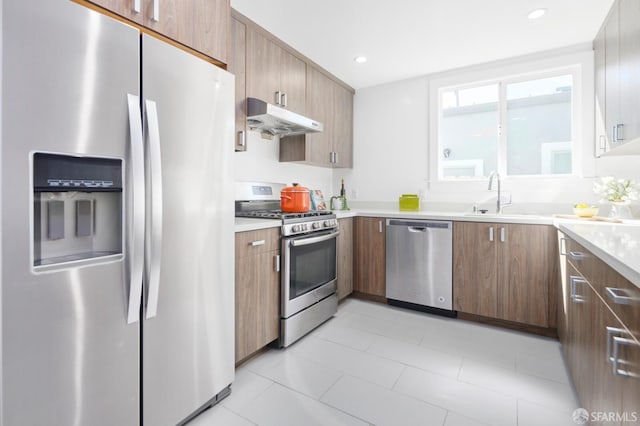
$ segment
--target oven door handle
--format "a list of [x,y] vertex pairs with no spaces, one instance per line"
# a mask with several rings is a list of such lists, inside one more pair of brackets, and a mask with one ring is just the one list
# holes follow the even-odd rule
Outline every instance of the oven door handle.
[[290,240],[290,245],[294,247],[298,247],[313,244],[320,242],[329,240],[337,237],[340,233],[339,231],[330,234],[317,237],[306,238]]

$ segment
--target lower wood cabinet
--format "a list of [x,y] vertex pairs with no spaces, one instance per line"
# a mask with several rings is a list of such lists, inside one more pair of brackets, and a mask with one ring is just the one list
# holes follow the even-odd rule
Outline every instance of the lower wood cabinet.
[[533,225],[475,222],[455,222],[453,241],[453,279],[454,309],[461,312],[546,328],[555,327],[556,305],[550,303],[550,295],[555,292],[557,277],[556,236],[554,228],[546,225]]
[[337,292],[340,301],[352,293],[353,289],[353,218],[338,219],[340,234],[337,240]]
[[280,229],[275,227],[270,229],[236,233],[236,245],[235,288],[236,292],[235,315],[236,323],[235,336],[236,364],[278,338],[279,334],[279,287],[280,279],[279,268],[280,258]]
[[[640,424],[640,343],[631,331],[639,326],[633,319],[622,320],[615,298],[603,297],[598,288],[623,278],[588,251],[562,235],[561,247],[566,255],[560,255],[564,271],[559,300],[559,334],[564,355],[582,407],[590,413],[590,424]],[[623,302],[625,309],[631,307],[637,311],[640,300],[633,297],[636,301]]]
[[354,229],[354,291],[364,294],[384,298],[386,293],[385,278],[386,269],[385,264],[386,260],[385,253],[386,242],[385,238],[386,230],[385,218],[371,217],[356,217]]

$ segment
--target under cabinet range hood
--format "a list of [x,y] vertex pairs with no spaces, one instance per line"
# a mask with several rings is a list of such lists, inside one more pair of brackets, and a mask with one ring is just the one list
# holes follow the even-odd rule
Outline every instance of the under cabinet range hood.
[[247,99],[247,121],[249,129],[271,136],[286,136],[320,132],[323,130],[323,125],[319,122],[303,116],[283,108],[249,96]]

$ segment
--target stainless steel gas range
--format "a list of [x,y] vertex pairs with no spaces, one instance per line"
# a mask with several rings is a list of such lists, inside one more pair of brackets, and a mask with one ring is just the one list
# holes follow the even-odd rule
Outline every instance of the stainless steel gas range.
[[236,217],[281,220],[281,268],[280,305],[280,326],[279,347],[288,346],[333,316],[337,311],[338,299],[336,291],[337,265],[337,238],[339,234],[338,223],[335,214],[329,211],[311,211],[303,213],[284,213],[280,211],[280,191],[285,184],[245,182],[237,182],[236,187]]

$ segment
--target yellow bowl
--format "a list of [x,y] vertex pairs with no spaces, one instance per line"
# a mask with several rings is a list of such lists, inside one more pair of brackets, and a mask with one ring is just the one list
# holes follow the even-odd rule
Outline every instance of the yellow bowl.
[[579,217],[585,218],[589,218],[597,215],[599,210],[598,207],[594,207],[576,208],[574,206],[573,210],[575,215]]

